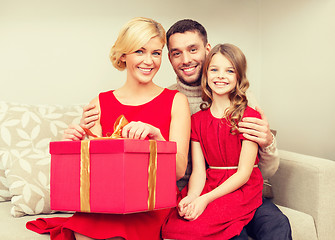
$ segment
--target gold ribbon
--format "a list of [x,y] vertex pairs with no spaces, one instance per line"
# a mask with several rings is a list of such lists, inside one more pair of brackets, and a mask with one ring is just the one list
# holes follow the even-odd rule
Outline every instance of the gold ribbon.
[[80,181],[80,208],[82,212],[90,212],[90,152],[89,154],[90,141],[88,140],[83,140],[85,141],[81,141],[81,150]]
[[[90,140],[82,140],[81,143],[81,160],[80,171],[80,208],[81,212],[91,212],[90,205],[90,148]],[[155,208],[156,194],[156,184],[157,162],[157,142],[154,140],[149,140],[149,150],[150,152],[148,168],[148,210],[152,210]],[[122,129],[128,122],[126,118],[122,115],[117,118],[114,124],[114,133],[107,137],[99,137],[95,135],[88,129],[84,129],[87,135],[94,137],[93,141],[94,140],[103,139],[114,139],[122,137]]]
[[150,144],[149,148],[150,152],[149,160],[148,173],[148,193],[149,191],[148,200],[148,210],[152,210],[155,208],[156,188],[156,183],[157,163],[157,142],[154,140],[149,140],[149,144]]

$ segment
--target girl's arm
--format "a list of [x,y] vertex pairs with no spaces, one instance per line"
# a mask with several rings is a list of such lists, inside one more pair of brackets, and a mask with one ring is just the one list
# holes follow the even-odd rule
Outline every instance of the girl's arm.
[[190,112],[188,102],[186,96],[178,92],[175,96],[173,101],[171,117],[170,129],[169,133],[170,137],[169,141],[175,141],[177,144],[176,167],[176,176],[178,180],[184,176],[186,170],[188,159],[188,155],[190,135],[191,120],[190,116]]
[[253,170],[254,165],[258,150],[258,146],[257,143],[247,140],[242,141],[242,146],[239,161],[237,172],[230,176],[227,180],[217,187],[211,191],[201,196],[196,199],[190,204],[188,206],[187,212],[185,218],[189,220],[194,220],[200,216],[210,202],[211,202],[218,198],[223,196],[236,190],[242,186],[248,181]]
[[224,182],[216,188],[210,192],[206,194],[206,198],[209,203],[220,197],[232,192],[244,185],[248,181],[253,170],[254,165],[258,150],[258,146],[257,143],[247,140],[243,140],[242,145],[239,161],[237,172],[230,177]]
[[188,191],[187,196],[182,199],[179,203],[178,205],[179,215],[183,217],[186,214],[187,210],[187,205],[189,204],[198,197],[199,197],[202,191],[206,181],[206,168],[205,161],[201,147],[201,146],[199,142],[191,141],[192,164],[192,172],[189,180],[188,187]]

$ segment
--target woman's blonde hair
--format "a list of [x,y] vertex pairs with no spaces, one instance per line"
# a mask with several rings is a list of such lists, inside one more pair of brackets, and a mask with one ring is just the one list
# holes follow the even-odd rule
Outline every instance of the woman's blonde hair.
[[236,46],[232,44],[218,44],[211,50],[206,59],[204,63],[201,83],[203,92],[202,93],[202,99],[206,102],[200,105],[202,110],[210,108],[212,104],[213,98],[212,91],[208,84],[208,80],[207,76],[209,65],[214,55],[220,53],[230,61],[233,66],[235,70],[237,80],[236,87],[229,94],[229,98],[231,102],[230,106],[225,112],[223,117],[227,119],[228,122],[231,126],[231,133],[235,134],[238,129],[237,125],[241,120],[248,103],[246,92],[249,87],[249,82],[246,76],[247,63],[245,56],[241,50]]
[[152,19],[148,18],[141,17],[137,17],[132,19],[123,26],[119,34],[117,39],[110,52],[110,59],[114,67],[121,71],[126,68],[126,63],[120,60],[123,55],[131,53],[139,49],[145,45],[151,38],[155,37],[159,37],[164,46],[166,42],[166,34],[164,29],[161,24]]

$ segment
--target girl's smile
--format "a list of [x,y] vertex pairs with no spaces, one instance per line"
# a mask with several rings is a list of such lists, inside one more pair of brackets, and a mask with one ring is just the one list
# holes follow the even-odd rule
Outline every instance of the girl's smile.
[[217,95],[222,96],[228,94],[234,89],[235,89],[237,81],[235,70],[232,64],[225,56],[220,53],[218,53],[213,56],[208,68],[208,84],[211,89],[212,89],[213,95]]

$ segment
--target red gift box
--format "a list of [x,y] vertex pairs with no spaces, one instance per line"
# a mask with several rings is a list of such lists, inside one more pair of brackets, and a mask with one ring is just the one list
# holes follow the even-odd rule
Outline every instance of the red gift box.
[[158,209],[176,207],[176,142],[126,139],[109,139],[107,140],[73,141],[50,142],[51,164],[50,195],[50,206],[52,210],[104,213],[132,213]]

